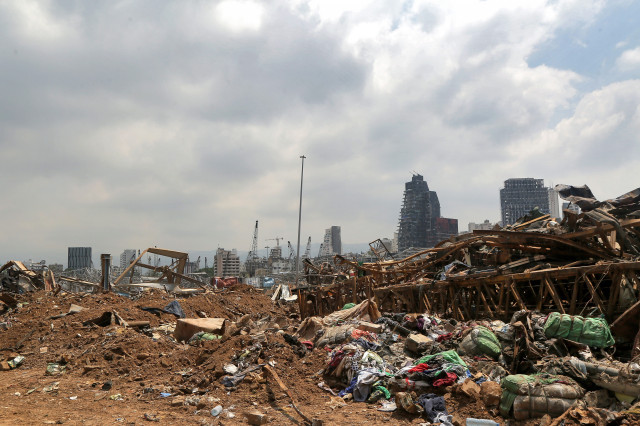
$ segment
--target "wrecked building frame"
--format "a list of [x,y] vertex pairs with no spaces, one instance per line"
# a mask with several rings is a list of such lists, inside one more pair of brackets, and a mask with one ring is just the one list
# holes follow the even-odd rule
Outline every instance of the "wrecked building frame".
[[[305,262],[305,271],[312,288],[300,292],[299,304],[302,317],[324,314],[339,309],[346,303],[355,303],[373,297],[381,309],[399,312],[430,312],[463,321],[484,318],[508,319],[518,310],[530,310],[592,316],[603,315],[610,321],[632,304],[640,291],[639,264],[637,254],[640,238],[640,219],[611,220],[611,216],[597,210],[586,214],[569,213],[563,223],[570,231],[562,234],[531,232],[531,227],[549,220],[547,215],[524,221],[506,230],[479,230],[442,242],[436,247],[422,251],[404,259],[361,264],[341,256],[334,256],[335,267]],[[576,229],[576,221],[583,219],[594,226]]]

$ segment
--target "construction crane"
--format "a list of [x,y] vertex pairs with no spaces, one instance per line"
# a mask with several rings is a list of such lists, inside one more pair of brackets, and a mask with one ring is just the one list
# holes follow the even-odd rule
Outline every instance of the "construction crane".
[[247,268],[247,272],[249,273],[249,277],[254,277],[257,266],[257,262],[258,256],[257,252],[258,230],[258,220],[256,220],[251,248],[247,256],[247,262],[246,260]]
[[318,257],[321,257],[323,252],[324,243],[321,243],[320,246],[318,254]]
[[308,239],[304,255],[302,257],[303,259],[306,258],[308,259],[310,255],[311,243],[311,236],[309,236]]
[[267,239],[264,241],[268,241],[275,240],[276,242],[276,247],[279,247],[279,241],[285,239],[282,237],[276,237],[274,238]]
[[200,269],[200,262],[201,256],[199,256],[196,261],[195,263],[195,267],[196,271]]

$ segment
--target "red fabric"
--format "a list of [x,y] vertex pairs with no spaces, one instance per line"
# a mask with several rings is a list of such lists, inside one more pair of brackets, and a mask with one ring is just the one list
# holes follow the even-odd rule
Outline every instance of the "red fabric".
[[341,351],[338,351],[331,360],[329,364],[329,367],[333,368],[337,366],[345,356],[345,353]]
[[302,341],[300,342],[306,346],[308,350],[312,350],[314,346],[314,344],[310,341]]
[[444,378],[438,379],[433,382],[433,386],[435,387],[452,385],[457,379],[457,375],[453,373],[448,372],[444,374],[446,374],[446,378]]
[[452,331],[451,333],[447,333],[442,335],[439,335],[436,339],[437,342],[440,342],[451,339],[453,335]]
[[357,339],[361,337],[369,341],[375,341],[377,338],[376,334],[364,330],[354,329],[351,334],[353,339]]
[[422,363],[415,366],[407,372],[410,373],[421,372],[429,369],[430,368],[428,364],[426,363]]

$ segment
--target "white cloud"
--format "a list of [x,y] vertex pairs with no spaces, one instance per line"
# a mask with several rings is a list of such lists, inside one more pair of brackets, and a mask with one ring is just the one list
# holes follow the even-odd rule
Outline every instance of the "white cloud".
[[616,66],[622,71],[640,71],[640,47],[637,47],[633,49],[626,50],[617,58],[616,62]]
[[264,10],[261,4],[251,1],[226,0],[216,5],[215,12],[219,23],[230,30],[239,32],[248,30],[253,31],[258,31],[262,24]]
[[[126,247],[165,246],[178,249],[248,248],[255,219],[261,220],[261,239],[278,235],[295,241],[300,154],[306,154],[303,211],[303,242],[309,234],[317,242],[326,226],[341,225],[346,242],[365,242],[394,233],[404,184],[413,169],[423,174],[432,189],[438,191],[444,215],[459,218],[461,230],[467,222],[498,219],[498,188],[507,177],[524,176],[627,190],[626,181],[638,159],[633,137],[637,132],[638,82],[624,81],[591,93],[580,92],[584,77],[573,71],[526,64],[526,58],[563,28],[592,26],[604,4],[599,1],[496,1],[332,2],[324,1],[269,2],[227,1],[218,4],[150,1],[76,4],[65,8],[55,3],[25,3],[37,12],[5,6],[0,17],[0,81],[6,82],[0,102],[0,178],[6,183],[12,203],[0,205],[0,212],[12,228],[0,235],[0,257],[44,257],[63,262],[66,245],[83,243],[115,252]],[[39,41],[24,22],[33,14],[52,37]],[[558,124],[557,110],[569,111]],[[611,155],[614,146],[626,155]]]

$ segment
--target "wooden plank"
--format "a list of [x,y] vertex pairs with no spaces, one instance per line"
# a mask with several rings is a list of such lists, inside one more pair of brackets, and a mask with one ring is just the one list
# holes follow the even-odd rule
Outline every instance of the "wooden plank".
[[578,290],[579,277],[575,278],[573,287],[570,305],[569,310],[569,314],[571,315],[575,315],[576,313],[576,304],[577,300]]
[[487,285],[483,283],[481,287],[485,290],[485,293],[491,303],[496,314],[499,314],[500,310],[500,309],[495,300],[492,293]]
[[527,310],[526,306],[522,300],[520,295],[517,291],[516,287],[513,281],[509,281],[509,288],[519,306],[521,310]]
[[357,277],[355,276],[353,277],[352,294],[352,303],[358,304],[357,303],[357,291],[356,287],[357,283]]
[[545,214],[547,215],[544,215],[526,222],[514,227],[514,229],[521,229],[526,227],[530,225],[539,221],[545,220],[549,218],[550,218],[550,214]]
[[482,287],[478,287],[478,292],[482,301],[485,306],[490,317],[491,318],[493,318],[493,312],[490,307],[486,299],[482,290]]
[[[474,319],[473,318],[473,317],[468,309],[467,303],[461,303],[460,305],[464,311],[466,315],[466,320]],[[462,289],[458,289],[458,290],[455,297],[457,298],[457,295],[462,293],[463,290]],[[467,302],[468,302],[470,298],[468,297],[466,298]]]
[[[541,294],[539,298],[538,299],[537,307],[537,311],[542,311],[542,307],[544,302],[546,298],[547,292],[548,291],[547,287],[542,285],[542,281],[541,284]],[[544,277],[543,280],[544,282]]]
[[614,273],[612,280],[612,287],[610,291],[610,296],[608,301],[607,312],[607,317],[612,318],[614,311],[617,306],[622,282],[622,272]]
[[429,313],[434,313],[432,310],[431,303],[430,305],[429,300],[427,294],[424,294],[423,296],[423,300],[425,307],[425,311]]
[[591,281],[588,277],[586,273],[585,275],[584,273],[583,278],[585,282],[593,300],[596,304],[600,310],[601,313],[605,315],[606,311],[601,299]]
[[543,280],[545,285],[547,289],[551,295],[553,300],[556,305],[557,308],[560,313],[565,314],[565,310],[562,301],[558,295],[554,285],[547,276]]
[[499,313],[504,314],[508,311],[508,308],[503,309],[502,310],[505,293],[505,284],[503,281],[501,284],[500,282],[499,298],[498,303],[499,309]]
[[297,402],[291,392],[277,374],[275,370],[269,364],[265,364],[263,368],[274,378],[280,387],[287,395],[291,399],[291,404],[295,411],[309,424],[313,423],[307,416],[303,414],[297,406]]

